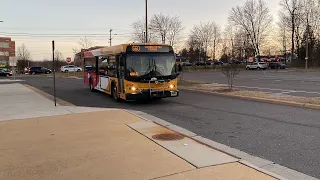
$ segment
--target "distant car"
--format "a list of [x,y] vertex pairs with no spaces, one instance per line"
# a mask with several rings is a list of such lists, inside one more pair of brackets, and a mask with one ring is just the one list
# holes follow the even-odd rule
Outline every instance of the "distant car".
[[286,69],[286,65],[278,62],[270,62],[268,66],[269,69]]
[[203,61],[198,61],[194,64],[197,66],[205,66],[207,64]]
[[66,65],[68,66],[63,66],[60,68],[61,72],[81,72],[82,70],[83,69],[73,65]]
[[188,62],[182,62],[181,65],[184,66],[192,66],[192,63]]
[[249,70],[256,70],[254,69],[261,70],[261,69],[265,70],[269,67],[268,66],[266,63],[258,62],[253,63],[251,64],[246,66],[246,69]]
[[210,66],[212,65],[211,61],[207,61],[206,63],[205,61],[205,65]]
[[39,74],[48,74],[52,72],[51,70],[41,67],[30,67],[28,71],[28,73],[32,75]]
[[4,76],[9,77],[7,76],[12,76],[12,72],[10,71],[0,70],[0,76]]
[[214,61],[214,65],[222,65],[225,64],[221,61]]
[[52,72],[52,70],[50,69],[44,68],[46,72],[46,74],[51,74]]

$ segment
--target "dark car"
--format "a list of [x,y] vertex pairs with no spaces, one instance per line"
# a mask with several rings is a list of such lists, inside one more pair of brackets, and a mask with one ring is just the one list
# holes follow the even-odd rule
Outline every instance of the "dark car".
[[31,67],[28,72],[28,73],[33,75],[36,74],[47,74],[51,73],[51,70],[41,67]]
[[12,73],[10,71],[0,70],[0,76],[12,76]]
[[221,61],[214,61],[214,65],[222,65],[225,64]]
[[46,74],[48,74],[52,73],[52,70],[50,69],[44,68],[46,72]]
[[182,62],[181,65],[184,66],[192,66],[192,63],[188,62]]
[[268,66],[269,69],[286,69],[286,65],[278,62],[270,62]]
[[205,66],[207,64],[203,61],[198,61],[194,64],[197,66]]

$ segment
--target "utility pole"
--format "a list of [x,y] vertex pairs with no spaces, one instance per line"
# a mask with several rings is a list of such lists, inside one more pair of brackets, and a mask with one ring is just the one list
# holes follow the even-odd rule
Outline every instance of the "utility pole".
[[308,69],[308,65],[309,53],[309,35],[310,37],[309,32],[309,28],[308,17],[307,19],[307,31],[306,46],[306,55],[305,62],[306,60],[305,65],[305,69]]
[[114,30],[111,29],[109,30],[110,34],[109,42],[110,44],[110,48],[112,45],[112,31]]
[[146,34],[145,39],[145,43],[148,43],[148,0],[145,1],[145,7],[146,5],[145,9],[146,7],[145,14],[146,12],[145,17],[145,23],[146,31],[145,29]]
[[54,98],[54,102],[55,106],[57,106],[56,99],[56,86],[55,71],[55,55],[54,57],[55,49],[55,43],[56,42],[52,41],[52,63],[53,69],[52,67],[53,71],[53,84]]

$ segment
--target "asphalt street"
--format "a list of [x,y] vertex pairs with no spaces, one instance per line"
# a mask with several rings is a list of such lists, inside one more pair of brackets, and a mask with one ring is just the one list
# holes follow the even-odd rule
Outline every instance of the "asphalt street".
[[[159,101],[152,101],[136,103],[118,102],[114,102],[108,95],[97,92],[92,93],[84,84],[83,80],[75,79],[59,78],[57,81],[57,96],[62,99],[78,106],[117,108],[133,109],[145,112],[187,129],[200,135],[207,138],[265,159],[270,160],[279,164],[309,175],[320,178],[320,171],[318,166],[320,163],[320,126],[320,111],[308,109],[241,100],[185,91],[181,91],[181,96],[177,98],[164,99]],[[53,82],[52,78],[40,77],[27,77],[26,83],[48,93],[52,94],[53,90]]]
[[[243,70],[235,79],[235,87],[255,91],[261,91],[270,92],[278,94],[309,97],[320,97],[320,72],[295,72],[288,70],[281,70],[277,71],[273,70],[261,71],[255,70],[249,71]],[[228,81],[226,77],[219,71],[215,72],[198,72],[184,73],[182,77],[186,80],[193,80],[205,82],[210,83],[217,83],[226,85]]]

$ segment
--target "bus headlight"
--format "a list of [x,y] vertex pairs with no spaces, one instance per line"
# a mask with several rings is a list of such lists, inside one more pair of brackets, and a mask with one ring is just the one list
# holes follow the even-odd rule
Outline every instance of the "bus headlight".
[[135,87],[131,87],[132,92],[133,91],[136,91],[138,89]]
[[172,85],[169,85],[169,88],[172,89],[174,88],[174,85],[170,84]]

